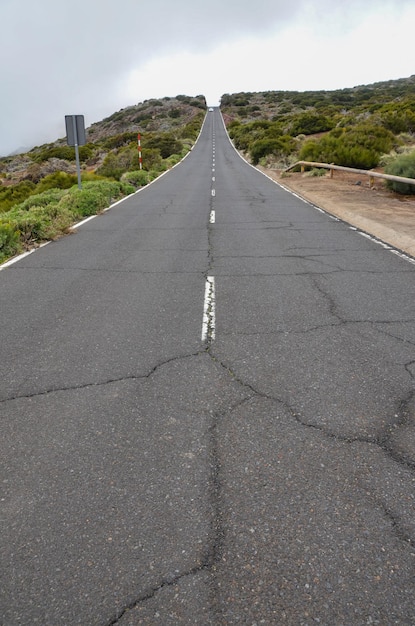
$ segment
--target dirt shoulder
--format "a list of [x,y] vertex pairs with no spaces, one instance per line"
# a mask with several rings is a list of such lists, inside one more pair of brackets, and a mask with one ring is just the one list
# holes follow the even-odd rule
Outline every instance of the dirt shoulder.
[[306,174],[296,173],[283,174],[279,171],[259,167],[259,169],[285,187],[330,213],[408,254],[415,257],[415,196],[399,196],[389,191],[381,180],[377,179],[374,188],[369,187],[368,177],[335,171],[332,179],[329,174],[321,177],[314,177]]

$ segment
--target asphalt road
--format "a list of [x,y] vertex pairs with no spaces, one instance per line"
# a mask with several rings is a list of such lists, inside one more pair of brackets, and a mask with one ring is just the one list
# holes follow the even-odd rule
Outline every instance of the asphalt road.
[[156,182],[80,227],[77,233],[54,242],[0,272],[1,318],[0,330],[1,518],[0,616],[2,625],[90,626],[271,624],[304,625],[415,624],[415,307],[415,265],[290,194],[242,161],[229,143],[218,110],[208,113],[201,137],[188,158]]

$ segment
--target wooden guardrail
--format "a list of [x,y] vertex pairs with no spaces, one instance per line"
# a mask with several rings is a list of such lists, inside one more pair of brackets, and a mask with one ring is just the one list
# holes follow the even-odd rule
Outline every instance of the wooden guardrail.
[[304,161],[299,161],[283,170],[287,172],[299,166],[301,167],[301,172],[304,172],[306,167],[314,167],[328,169],[330,170],[330,177],[333,177],[333,171],[337,170],[369,176],[369,186],[372,187],[374,183],[374,178],[380,178],[388,180],[392,180],[398,182],[411,184],[415,185],[415,179],[386,174],[369,170],[351,168],[332,164]]

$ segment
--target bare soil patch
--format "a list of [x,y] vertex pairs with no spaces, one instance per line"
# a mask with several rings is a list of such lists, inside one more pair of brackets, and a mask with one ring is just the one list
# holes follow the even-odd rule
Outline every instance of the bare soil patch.
[[408,254],[415,257],[415,196],[401,196],[388,190],[381,179],[376,179],[375,186],[370,189],[368,177],[336,171],[331,179],[330,174],[318,177],[307,174],[295,173],[284,174],[280,171],[258,167],[259,169],[285,187],[330,213]]

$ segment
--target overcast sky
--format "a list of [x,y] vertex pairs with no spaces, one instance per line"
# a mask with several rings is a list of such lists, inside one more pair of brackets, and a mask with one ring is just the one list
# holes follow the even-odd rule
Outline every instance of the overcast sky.
[[0,0],[0,56],[1,60],[0,133],[0,156],[21,148],[31,147],[65,136],[64,115],[69,114],[84,114],[87,126],[120,109],[154,97],[204,94],[210,105],[217,105],[222,94],[243,91],[336,89],[415,75],[414,51],[415,3],[409,0],[177,0]]

